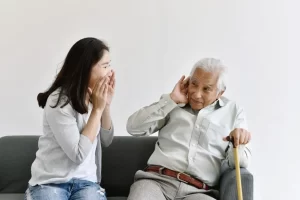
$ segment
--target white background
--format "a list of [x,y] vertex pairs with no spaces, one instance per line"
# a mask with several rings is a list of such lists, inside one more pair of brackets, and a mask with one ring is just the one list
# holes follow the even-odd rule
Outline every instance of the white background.
[[125,128],[128,116],[138,109],[158,100],[161,94],[170,92],[182,74],[188,75],[193,64],[199,59],[207,56],[219,58],[229,67],[229,83],[225,95],[243,105],[247,113],[250,129],[253,134],[253,157],[250,169],[255,176],[255,200],[294,199],[299,189],[299,157],[296,153],[300,133],[297,127],[299,117],[297,112],[299,92],[297,79],[299,72],[299,3],[295,1],[273,0],[127,0],[93,0],[26,0],[0,0],[0,7],[0,121],[0,137],[6,135],[16,135],[41,134],[42,110],[38,106],[35,96],[50,85],[59,69],[70,47],[79,39],[89,36],[103,39],[111,46],[112,64],[117,74],[117,86],[112,113],[116,135],[128,135]]

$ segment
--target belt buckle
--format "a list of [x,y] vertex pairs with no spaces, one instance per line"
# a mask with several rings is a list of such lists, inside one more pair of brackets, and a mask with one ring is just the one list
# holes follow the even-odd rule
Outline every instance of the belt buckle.
[[180,178],[180,174],[183,174],[190,177],[190,175],[184,173],[180,173],[180,171],[177,175],[177,180],[182,181],[180,182],[188,183],[188,182],[181,179]]
[[164,167],[160,167],[159,170],[159,174],[163,175],[162,171],[166,168]]
[[206,185],[203,181],[202,184],[202,189],[208,190]]

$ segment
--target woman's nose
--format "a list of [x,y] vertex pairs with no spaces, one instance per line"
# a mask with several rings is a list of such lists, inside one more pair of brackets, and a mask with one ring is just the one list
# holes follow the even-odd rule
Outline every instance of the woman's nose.
[[110,79],[113,73],[113,70],[110,70],[107,75],[108,75],[108,76]]

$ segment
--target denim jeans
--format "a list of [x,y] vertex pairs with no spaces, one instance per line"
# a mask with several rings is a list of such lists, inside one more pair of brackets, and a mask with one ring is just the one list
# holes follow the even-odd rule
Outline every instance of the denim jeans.
[[56,184],[46,184],[33,186],[29,186],[25,194],[25,200],[107,200],[106,197],[105,191],[96,183],[84,180],[74,179],[66,183]]

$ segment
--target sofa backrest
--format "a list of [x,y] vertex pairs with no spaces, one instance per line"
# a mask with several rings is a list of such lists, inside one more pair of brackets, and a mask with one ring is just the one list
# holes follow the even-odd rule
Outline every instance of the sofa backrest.
[[102,171],[102,179],[101,184],[106,190],[108,196],[128,196],[131,184],[132,184],[134,179],[134,175],[138,170],[143,169],[147,166],[147,162],[149,158],[154,150],[155,144],[157,140],[157,137],[144,137],[122,136],[118,136],[114,138],[114,139],[112,144],[107,148],[103,148]]
[[[109,147],[103,148],[102,171],[102,179],[101,186],[105,188],[108,196],[127,196],[129,192],[130,187],[133,182],[134,175],[137,170],[142,169],[147,166],[147,161],[154,149],[155,144],[157,140],[157,137],[142,137],[120,136],[115,136],[113,142]],[[0,193],[24,193],[28,185],[28,182],[31,176],[31,165],[35,158],[35,155],[38,148],[38,142],[39,136],[6,136],[1,138],[0,139]]]

